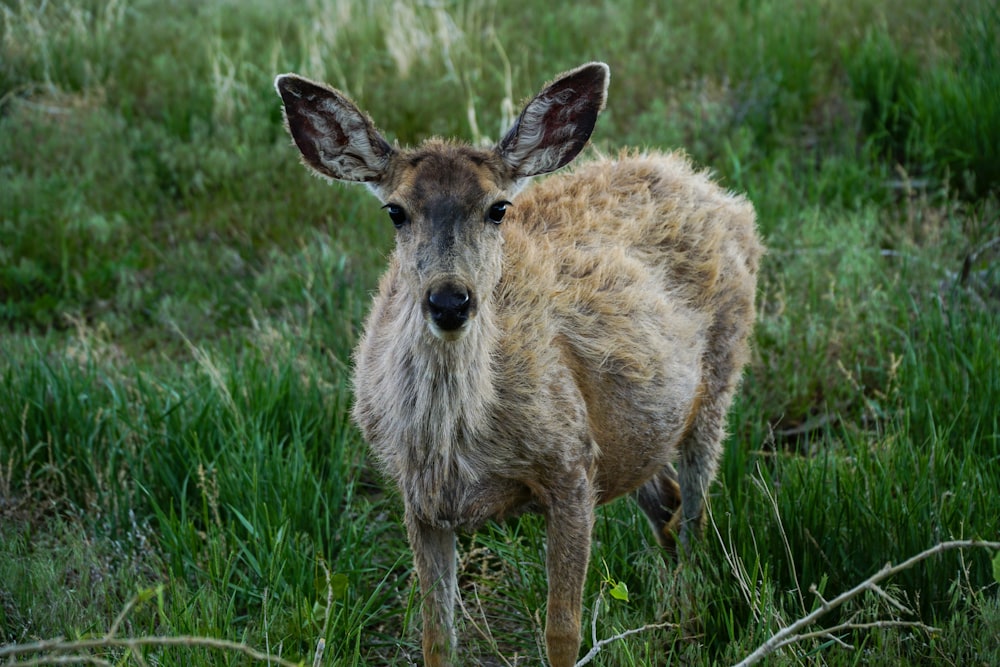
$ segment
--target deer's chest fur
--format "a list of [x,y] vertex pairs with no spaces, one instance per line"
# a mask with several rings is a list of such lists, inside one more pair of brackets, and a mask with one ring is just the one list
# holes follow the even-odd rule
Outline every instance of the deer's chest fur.
[[365,333],[356,353],[354,416],[385,473],[397,483],[408,509],[427,523],[450,527],[474,527],[495,516],[518,512],[533,500],[530,488],[524,482],[533,464],[526,448],[527,417],[522,403],[509,401],[497,393],[495,358],[489,349],[496,332],[489,327],[487,317],[462,340],[451,342],[436,340],[428,331],[416,303],[377,297]]

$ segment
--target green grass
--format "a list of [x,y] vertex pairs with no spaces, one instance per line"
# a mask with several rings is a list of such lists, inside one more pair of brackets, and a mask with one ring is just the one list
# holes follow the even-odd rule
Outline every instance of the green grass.
[[[393,232],[363,189],[329,185],[307,176],[282,128],[273,75],[290,70],[346,88],[393,138],[409,144],[434,134],[494,140],[522,100],[559,71],[594,58],[612,65],[609,105],[593,138],[600,150],[630,145],[681,148],[754,201],[769,249],[763,269],[754,355],[735,407],[705,542],[680,565],[665,565],[635,505],[625,500],[599,510],[585,601],[584,650],[591,648],[590,617],[600,596],[598,639],[651,623],[670,623],[607,646],[595,665],[731,664],[818,603],[812,584],[828,599],[892,563],[949,538],[1000,539],[1000,173],[1000,17],[994,3],[868,0],[839,3],[718,0],[693,5],[632,2],[571,4],[477,0],[362,5],[347,0],[154,3],[148,0],[2,0],[0,15],[0,644],[101,636],[133,599],[117,635],[225,638],[308,663],[323,638],[325,665],[420,664],[418,599],[395,491],[384,483],[349,418],[351,352]],[[937,555],[885,584],[912,616],[869,593],[821,622],[896,618],[933,625],[940,631],[885,627],[842,634],[850,652],[828,638],[811,639],[772,658],[773,664],[991,664],[1000,660],[1000,597],[989,551]],[[462,536],[460,585],[468,617],[460,631],[470,661],[538,664],[544,619],[544,523],[536,516]],[[228,664],[247,660],[209,647],[142,648],[157,665]],[[609,596],[607,578],[628,586],[628,603]],[[111,662],[128,661],[126,648],[98,653]]]

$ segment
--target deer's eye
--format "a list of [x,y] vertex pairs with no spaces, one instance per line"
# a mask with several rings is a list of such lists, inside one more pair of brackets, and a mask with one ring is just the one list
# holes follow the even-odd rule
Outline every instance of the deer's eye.
[[488,211],[487,216],[490,221],[495,223],[499,223],[503,220],[510,202],[502,201],[493,204]]
[[387,211],[390,218],[396,228],[399,228],[407,222],[407,215],[405,211],[401,206],[394,204],[388,204],[383,207]]

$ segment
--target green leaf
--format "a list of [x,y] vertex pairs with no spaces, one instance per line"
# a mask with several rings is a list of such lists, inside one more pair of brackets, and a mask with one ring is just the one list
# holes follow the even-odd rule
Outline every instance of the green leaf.
[[136,604],[140,605],[159,596],[162,592],[162,585],[149,588],[140,589],[136,595]]
[[613,598],[627,602],[629,601],[629,598],[627,586],[624,582],[620,581],[611,586],[610,594]]
[[334,598],[341,598],[346,594],[349,583],[348,575],[341,573],[337,573],[332,576],[331,581],[332,594]]
[[992,568],[994,580],[1000,585],[1000,551],[995,556],[992,561]]
[[347,575],[342,573],[334,573],[328,579],[317,577],[314,581],[315,588],[319,596],[325,600],[328,594],[334,599],[339,599],[345,595],[349,586],[349,579]]

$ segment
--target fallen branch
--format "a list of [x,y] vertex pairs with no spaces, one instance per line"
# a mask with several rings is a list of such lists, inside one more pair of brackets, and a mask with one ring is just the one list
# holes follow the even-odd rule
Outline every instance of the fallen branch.
[[111,636],[104,636],[99,638],[76,640],[54,639],[25,644],[16,644],[0,647],[0,659],[24,654],[55,653],[59,655],[47,655],[19,662],[9,662],[4,664],[19,667],[28,667],[34,665],[86,663],[103,665],[112,663],[82,652],[98,649],[125,648],[135,652],[140,648],[152,646],[171,647],[181,646],[207,648],[240,653],[254,660],[287,667],[300,667],[305,663],[288,661],[282,658],[258,651],[242,643],[226,640],[195,636],[159,636],[135,638],[118,638]]
[[[111,666],[112,662],[87,652],[103,649],[127,649],[140,667],[145,667],[146,663],[141,654],[140,649],[153,646],[168,647],[180,646],[206,648],[243,654],[253,660],[288,667],[301,667],[304,663],[295,663],[266,652],[261,652],[245,644],[233,641],[199,636],[158,636],[131,638],[118,638],[117,632],[127,615],[138,605],[157,595],[162,595],[162,586],[138,594],[130,599],[115,619],[110,629],[103,636],[76,640],[57,638],[22,644],[15,643],[0,647],[0,662],[6,667],[32,667],[38,665],[69,664],[90,664]],[[18,661],[18,655],[45,654]]]
[[[940,543],[908,559],[897,565],[887,564],[868,579],[829,601],[823,600],[819,608],[779,631],[734,667],[747,667],[755,664],[770,654],[790,644],[809,638],[829,636],[833,632],[893,626],[916,627],[933,632],[934,628],[919,623],[899,621],[880,621],[872,623],[848,623],[819,631],[802,634],[799,633],[822,616],[865,591],[871,591],[884,596],[883,590],[876,585],[883,580],[909,568],[930,557],[949,550],[980,547],[996,550],[1000,550],[1000,542],[988,542],[976,540],[959,540]],[[815,585],[809,589],[815,591]]]
[[597,635],[597,622],[600,605],[602,597],[598,596],[595,603],[592,621],[592,639],[593,645],[586,655],[577,662],[575,667],[581,667],[591,662],[602,649],[609,644],[623,639],[628,636],[650,630],[668,627],[679,627],[675,624],[666,622],[645,625],[641,627],[627,630],[608,638],[598,640]]

